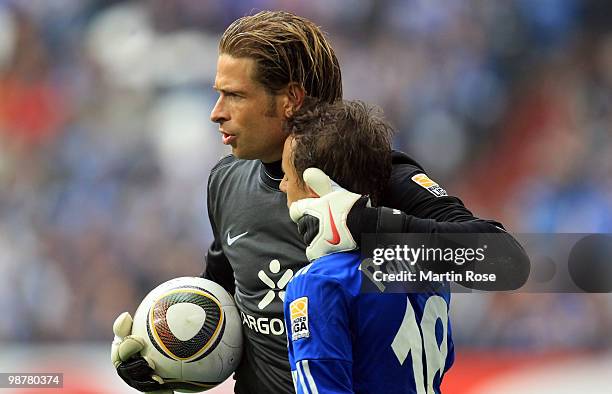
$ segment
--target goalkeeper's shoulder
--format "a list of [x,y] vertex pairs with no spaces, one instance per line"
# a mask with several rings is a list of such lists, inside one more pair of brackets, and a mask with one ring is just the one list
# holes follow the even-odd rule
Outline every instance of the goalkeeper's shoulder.
[[211,170],[209,180],[209,184],[213,182],[223,182],[231,180],[239,182],[243,182],[245,176],[247,177],[259,173],[261,162],[258,160],[239,159],[232,154],[228,154],[220,159]]
[[423,172],[425,171],[422,165],[416,161],[416,160],[406,153],[401,151],[393,150],[391,155],[393,170],[395,171],[399,170],[409,172]]
[[208,186],[209,192],[214,192],[220,189],[225,184],[231,181],[244,160],[239,160],[233,154],[228,154],[220,159],[211,170],[208,180]]
[[233,154],[229,154],[227,155],[222,157],[215,165],[211,170],[211,175],[222,169],[226,168],[230,166],[238,160]]

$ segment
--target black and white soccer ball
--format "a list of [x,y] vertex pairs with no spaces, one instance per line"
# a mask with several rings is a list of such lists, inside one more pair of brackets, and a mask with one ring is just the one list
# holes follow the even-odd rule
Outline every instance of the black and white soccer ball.
[[135,313],[132,333],[145,339],[146,345],[141,354],[152,359],[155,364],[155,372],[176,391],[191,392],[205,391],[223,382],[234,372],[240,361],[242,350],[242,334],[240,317],[232,296],[219,285],[211,281],[197,277],[180,277],[166,282],[153,289],[144,299]]

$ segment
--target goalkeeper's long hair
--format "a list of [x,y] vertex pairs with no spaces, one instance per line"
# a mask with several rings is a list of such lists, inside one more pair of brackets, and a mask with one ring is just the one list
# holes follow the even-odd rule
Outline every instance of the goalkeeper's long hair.
[[321,169],[341,186],[356,193],[369,195],[373,204],[378,206],[389,181],[392,166],[391,151],[391,142],[394,132],[393,127],[384,119],[381,108],[358,101],[337,101],[331,104],[308,98],[302,107],[285,124],[286,131],[294,138],[292,159],[298,176],[298,182],[303,185],[303,171],[310,167],[316,167]]
[[330,103],[342,98],[342,84],[340,66],[334,51],[326,36],[319,27],[307,19],[285,11],[263,11],[256,14],[239,18],[230,25],[223,34],[219,44],[219,53],[239,58],[250,58],[255,60],[256,68],[254,79],[265,87],[270,94],[276,94],[291,83],[296,83],[303,88],[308,95]]

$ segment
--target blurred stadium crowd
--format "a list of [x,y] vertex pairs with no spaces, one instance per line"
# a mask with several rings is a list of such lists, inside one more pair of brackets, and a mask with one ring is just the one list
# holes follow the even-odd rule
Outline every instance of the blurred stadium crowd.
[[[161,0],[139,1],[78,0],[0,0],[0,311],[0,341],[110,340],[112,320],[123,310],[134,311],[140,299],[155,285],[172,277],[199,274],[211,236],[206,211],[206,179],[210,168],[225,152],[215,127],[207,118],[217,96],[212,89],[220,34],[231,21],[256,9],[286,9],[314,20],[329,33],[342,65],[345,98],[357,98],[380,105],[399,131],[395,145],[417,158],[450,193],[460,196],[478,216],[500,219],[512,232],[612,232],[612,2],[561,0],[466,1],[392,0],[312,0],[305,2],[286,0]],[[458,345],[527,349],[592,348],[612,347],[612,297],[603,295],[557,294],[458,295],[453,305],[454,331]]]

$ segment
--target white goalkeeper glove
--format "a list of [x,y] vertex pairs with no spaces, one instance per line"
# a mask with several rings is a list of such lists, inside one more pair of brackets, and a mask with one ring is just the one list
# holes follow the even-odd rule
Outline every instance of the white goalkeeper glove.
[[358,201],[367,202],[367,198],[349,191],[341,187],[332,180],[322,171],[317,168],[307,168],[302,175],[305,182],[319,197],[303,199],[290,204],[290,217],[298,226],[299,231],[308,245],[306,249],[306,257],[311,261],[328,254],[353,250],[358,247],[347,225],[347,217],[349,212]]
[[142,392],[154,394],[173,394],[173,390],[162,387],[164,380],[154,372],[155,368],[155,364],[153,360],[147,357],[141,357],[140,352],[145,348],[145,341],[140,337],[131,335],[133,321],[131,316],[127,311],[118,316],[113,325],[114,339],[111,346],[111,360],[119,375],[128,385]]

